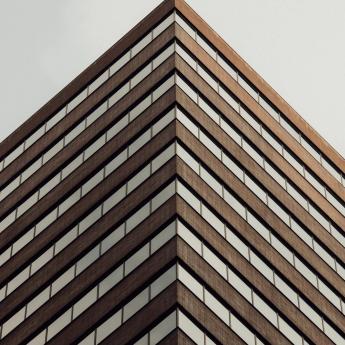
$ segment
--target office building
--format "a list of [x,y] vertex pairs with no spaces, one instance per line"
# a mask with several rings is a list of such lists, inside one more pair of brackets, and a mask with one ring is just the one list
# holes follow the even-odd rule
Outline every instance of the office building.
[[345,344],[345,161],[182,0],[166,0],[4,141],[0,145],[0,307],[1,343],[6,344],[198,344],[298,344]]

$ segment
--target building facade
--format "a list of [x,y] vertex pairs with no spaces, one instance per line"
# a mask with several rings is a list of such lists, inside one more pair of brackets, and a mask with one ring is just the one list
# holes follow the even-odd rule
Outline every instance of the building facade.
[[4,141],[0,145],[0,344],[137,344],[195,344],[200,345],[223,344],[345,344],[345,161],[182,0],[166,0],[94,63]]

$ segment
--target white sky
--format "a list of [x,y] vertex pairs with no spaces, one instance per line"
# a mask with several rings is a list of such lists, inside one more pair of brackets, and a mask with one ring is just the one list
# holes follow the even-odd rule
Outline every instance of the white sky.
[[[345,157],[345,0],[187,0],[189,4],[280,94],[327,140]],[[159,4],[161,0],[29,0],[0,0],[0,106],[0,141],[6,137],[128,31],[151,10]]]

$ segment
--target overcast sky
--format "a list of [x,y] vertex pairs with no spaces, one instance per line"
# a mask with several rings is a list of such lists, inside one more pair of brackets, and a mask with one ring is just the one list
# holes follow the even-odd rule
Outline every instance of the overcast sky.
[[[281,95],[327,140],[345,157],[345,0],[187,0],[189,4]],[[1,78],[0,91],[0,142],[6,137],[128,31],[151,10],[159,4],[161,0],[0,0],[0,74]]]

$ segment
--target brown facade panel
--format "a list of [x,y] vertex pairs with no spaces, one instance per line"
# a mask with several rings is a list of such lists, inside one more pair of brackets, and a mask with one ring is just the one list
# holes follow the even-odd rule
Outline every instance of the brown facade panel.
[[335,165],[340,167],[344,173],[345,169],[345,159],[337,152],[312,128],[302,119],[300,115],[279,96],[263,79],[216,33],[207,25],[204,20],[200,17],[186,4],[184,0],[176,0],[176,7],[178,11],[202,33],[236,68],[264,95],[303,133],[323,152],[325,156],[331,159]]
[[161,21],[163,17],[173,10],[175,6],[175,0],[165,0],[160,6],[155,9],[100,57],[94,62],[83,72],[78,76],[52,99],[40,109],[13,133],[0,144],[0,158],[1,160],[42,124],[60,109],[60,108],[81,91],[94,79],[106,69],[111,63],[117,59],[129,48],[134,44],[146,33],[153,27]]

